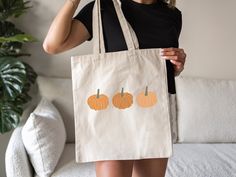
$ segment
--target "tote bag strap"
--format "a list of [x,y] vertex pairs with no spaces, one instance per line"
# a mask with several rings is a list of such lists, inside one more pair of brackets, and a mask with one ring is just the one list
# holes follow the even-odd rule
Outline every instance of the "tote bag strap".
[[119,21],[124,35],[126,40],[126,45],[128,40],[129,41],[130,41],[136,50],[137,49],[139,48],[139,45],[137,37],[133,29],[129,23],[126,19],[122,11],[121,4],[121,0],[113,0],[113,2],[116,12]]
[[[93,11],[93,36],[94,40],[93,47],[93,52],[98,54],[99,53],[105,53],[105,48],[104,41],[102,24],[101,13],[101,6],[100,1],[102,0],[95,0]],[[126,42],[128,50],[134,50],[139,48],[139,45],[137,37],[134,31],[130,25],[125,18],[121,8],[121,4],[120,0],[112,0],[114,5],[117,16]]]

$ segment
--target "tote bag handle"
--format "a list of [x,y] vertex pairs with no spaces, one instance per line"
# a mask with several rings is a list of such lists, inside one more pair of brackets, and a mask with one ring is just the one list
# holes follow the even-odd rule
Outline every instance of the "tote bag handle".
[[[100,1],[102,0],[95,0],[95,2],[93,10],[93,36],[94,40],[93,49],[93,53],[99,54],[100,53],[105,53],[105,48],[104,41],[102,24],[101,11],[101,6]],[[125,18],[121,8],[121,4],[120,0],[112,0],[114,5],[117,16],[123,33],[128,50],[134,50],[139,48],[139,45],[137,37],[134,31],[130,25]]]

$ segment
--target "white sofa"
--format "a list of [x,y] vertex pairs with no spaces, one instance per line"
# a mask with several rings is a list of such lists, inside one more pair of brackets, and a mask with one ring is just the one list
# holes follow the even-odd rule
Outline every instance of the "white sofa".
[[[232,80],[207,79],[196,77],[178,76],[176,80],[177,97],[176,101],[177,111],[177,123],[178,137],[177,141],[173,146],[173,156],[169,158],[166,177],[236,177],[236,122],[236,81]],[[71,78],[56,78],[43,76],[39,76],[32,92],[34,96],[28,107],[24,112],[22,124],[15,129],[12,135],[7,148],[5,157],[7,177],[36,177],[35,173],[21,139],[21,130],[29,115],[37,105],[40,98],[43,96],[51,100],[58,109],[62,115],[66,129],[67,139],[63,153],[52,176],[55,177],[95,177],[95,168],[94,163],[89,163],[79,164],[75,163],[74,125]]]

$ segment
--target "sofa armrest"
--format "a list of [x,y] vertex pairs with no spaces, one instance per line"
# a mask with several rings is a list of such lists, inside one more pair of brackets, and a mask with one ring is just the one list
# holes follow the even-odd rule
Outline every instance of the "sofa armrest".
[[31,165],[22,140],[21,135],[21,131],[23,126],[22,124],[15,128],[14,130],[9,141],[6,151],[5,156],[6,173],[7,177],[33,177],[33,171],[34,171]]

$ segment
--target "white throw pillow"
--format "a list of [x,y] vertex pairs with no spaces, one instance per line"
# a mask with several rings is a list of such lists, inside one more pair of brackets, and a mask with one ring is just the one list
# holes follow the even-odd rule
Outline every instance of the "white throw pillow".
[[[9,143],[8,143],[5,155],[5,162],[6,176],[9,177],[32,177],[32,172],[33,174],[32,168],[29,161],[24,145],[22,141],[21,134],[22,129],[22,125],[19,125],[13,132],[10,139]],[[22,121],[21,124],[23,123]]]
[[178,121],[178,130],[179,142],[187,142],[208,143],[227,142],[229,143],[236,142],[236,135],[235,131],[236,119],[236,80],[213,79],[196,77],[182,76],[177,78],[176,81],[177,111]]
[[35,171],[40,177],[49,177],[53,173],[55,168],[64,149],[66,138],[66,133],[64,124],[61,116],[59,112],[53,104],[49,100],[44,97],[42,97],[38,105],[34,111],[30,115],[22,129],[22,139],[27,152],[29,155],[30,160]]

